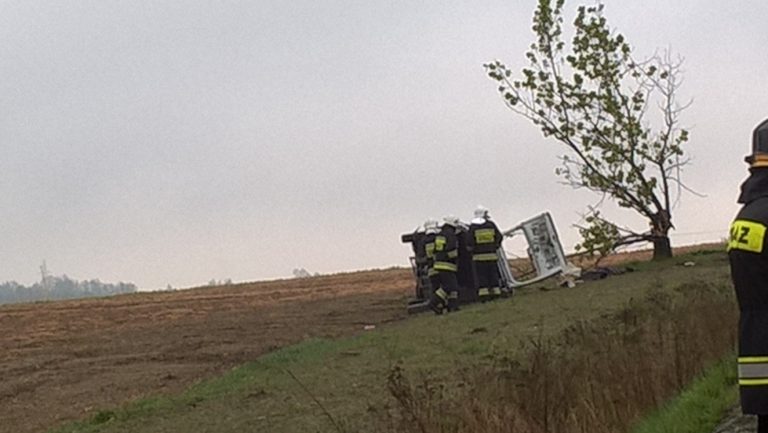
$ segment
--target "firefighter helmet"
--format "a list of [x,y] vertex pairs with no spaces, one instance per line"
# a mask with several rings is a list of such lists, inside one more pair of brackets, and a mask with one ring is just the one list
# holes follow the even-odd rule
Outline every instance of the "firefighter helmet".
[[756,127],[753,133],[752,153],[745,157],[745,162],[749,163],[751,167],[768,167],[768,119],[766,119]]
[[481,205],[478,205],[474,212],[474,217],[477,218],[481,218],[485,219],[489,217],[489,210],[485,207]]
[[424,224],[424,227],[427,234],[432,234],[437,232],[438,225],[438,221],[437,221],[433,219],[427,219]]
[[452,215],[448,215],[450,216],[446,216],[443,218],[444,224],[445,224],[449,225],[455,228],[459,226],[460,222],[458,218]]

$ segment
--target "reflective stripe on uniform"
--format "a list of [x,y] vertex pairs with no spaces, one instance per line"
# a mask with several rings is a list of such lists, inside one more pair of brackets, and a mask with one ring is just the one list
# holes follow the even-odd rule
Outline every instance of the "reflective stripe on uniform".
[[458,256],[458,250],[448,251],[447,256],[450,258],[457,258]]
[[495,233],[494,229],[490,228],[491,229],[477,229],[474,234],[476,244],[482,244],[493,243],[495,238]]
[[739,385],[744,386],[757,386],[768,385],[768,379],[739,379]]
[[449,262],[436,261],[434,265],[434,269],[440,271],[447,271],[456,272],[457,270],[457,265],[454,264]]
[[490,290],[491,295],[492,295],[496,296],[501,295],[501,289],[498,287],[492,287]]
[[759,386],[768,385],[768,357],[761,356],[738,357],[738,369],[739,385],[744,386]]
[[741,250],[760,254],[763,250],[764,237],[766,232],[766,225],[757,222],[737,219],[732,224],[730,230],[730,235],[727,250],[729,251],[733,249]]
[[768,363],[768,356],[748,356],[746,357],[738,357],[738,363],[741,364],[765,363]]
[[437,236],[435,239],[435,246],[434,251],[443,251],[447,242],[446,238],[443,236]]
[[458,292],[454,291],[452,292],[450,292],[448,296],[449,296],[450,299],[458,299]]
[[480,254],[477,254],[473,255],[473,261],[494,261],[498,260],[498,257],[496,253],[484,253]]
[[441,288],[440,288],[435,291],[435,295],[439,298],[443,300],[447,300],[448,296],[446,292]]
[[478,291],[478,296],[489,296],[490,294],[490,292],[488,288],[480,288]]
[[768,378],[768,364],[762,363],[758,364],[739,364],[738,369],[739,379],[761,378]]

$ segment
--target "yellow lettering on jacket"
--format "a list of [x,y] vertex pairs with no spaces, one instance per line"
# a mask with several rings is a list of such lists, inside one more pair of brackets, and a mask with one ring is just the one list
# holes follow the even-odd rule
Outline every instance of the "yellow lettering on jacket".
[[735,249],[757,253],[761,253],[763,249],[766,226],[760,223],[744,220],[736,220],[732,224],[730,230],[730,234],[728,246],[728,250]]

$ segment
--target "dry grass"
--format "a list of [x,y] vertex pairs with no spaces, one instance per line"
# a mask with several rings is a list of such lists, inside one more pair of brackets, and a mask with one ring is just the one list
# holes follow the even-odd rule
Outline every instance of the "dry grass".
[[535,433],[608,433],[625,432],[641,417],[673,396],[705,369],[721,358],[735,346],[736,313],[732,298],[722,287],[682,285],[677,290],[681,297],[660,293],[647,302],[631,305],[619,314],[588,323],[576,323],[554,342],[539,338],[527,343],[528,360],[522,364],[500,358],[494,367],[470,373],[456,385],[434,382],[425,377],[415,384],[400,367],[394,367],[389,377],[389,390],[397,403],[396,410],[385,422],[387,431],[430,433],[474,432],[479,433],[526,432]]

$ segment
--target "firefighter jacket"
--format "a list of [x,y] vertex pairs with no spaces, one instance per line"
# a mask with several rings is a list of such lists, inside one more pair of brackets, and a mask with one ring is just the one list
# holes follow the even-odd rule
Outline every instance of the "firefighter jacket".
[[455,228],[447,224],[443,224],[440,232],[436,235],[435,240],[434,255],[435,253],[434,269],[439,272],[456,272],[458,260],[458,241]]
[[497,261],[498,257],[497,252],[501,245],[503,236],[494,222],[487,219],[474,219],[470,226],[467,238],[468,249],[472,252],[473,261]]
[[426,258],[426,263],[428,271],[428,276],[432,276],[436,275],[436,271],[434,269],[434,264],[435,242],[436,234],[432,233],[427,233],[424,237],[423,241]]
[[740,310],[738,371],[740,393],[743,413],[749,414],[768,415],[768,247],[766,237],[766,229],[768,225],[768,168],[753,168],[751,175],[743,185],[739,203],[745,204],[731,225],[728,249],[732,277]]

